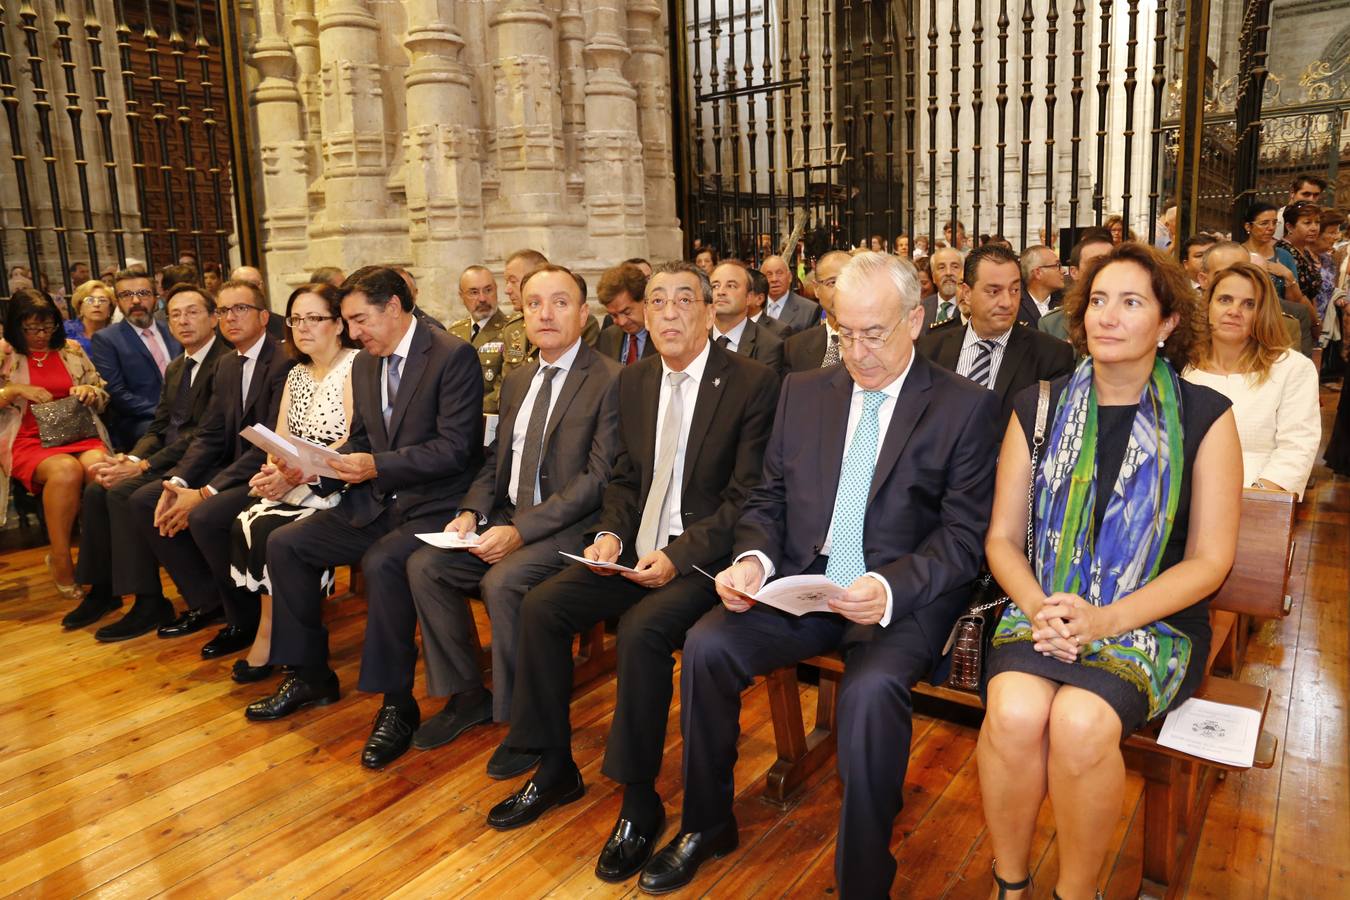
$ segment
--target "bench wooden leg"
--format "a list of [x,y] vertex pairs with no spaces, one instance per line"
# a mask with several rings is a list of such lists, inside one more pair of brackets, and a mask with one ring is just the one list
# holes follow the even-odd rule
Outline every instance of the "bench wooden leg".
[[1162,899],[1180,897],[1182,885],[1193,862],[1209,801],[1220,770],[1196,761],[1185,761],[1161,755],[1148,754],[1138,758],[1137,767],[1145,777],[1143,870],[1139,897]]
[[770,673],[766,681],[778,755],[767,776],[766,797],[775,803],[785,804],[808,777],[832,757],[835,751],[834,719],[838,682],[836,673],[821,670],[815,727],[808,736],[805,731],[795,666],[780,669]]

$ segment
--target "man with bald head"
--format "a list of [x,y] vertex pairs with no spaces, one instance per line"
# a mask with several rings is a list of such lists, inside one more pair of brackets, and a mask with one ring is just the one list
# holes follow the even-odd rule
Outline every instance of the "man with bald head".
[[851,258],[849,252],[838,250],[825,254],[816,264],[815,275],[816,295],[825,314],[823,327],[811,328],[790,337],[784,344],[784,360],[786,371],[795,372],[825,367],[839,363],[841,358],[838,343],[838,333],[835,326],[834,303],[836,292],[836,281],[839,273]]
[[478,354],[484,382],[484,412],[495,413],[503,360],[501,332],[509,319],[498,307],[496,279],[488,268],[480,265],[470,265],[462,273],[459,280],[459,299],[469,315],[451,323],[448,330],[455,336],[473,345]]
[[820,309],[818,305],[792,291],[792,274],[786,261],[780,255],[766,257],[760,268],[768,283],[768,291],[765,309],[765,315],[783,324],[789,333],[797,333],[818,324],[820,320]]
[[[996,395],[927,361],[913,347],[923,328],[915,268],[888,254],[864,251],[840,271],[832,304],[844,365],[790,374],[784,382],[761,476],[737,519],[730,563],[716,578],[721,603],[695,623],[685,642],[681,676],[681,723],[684,740],[683,816],[674,839],[646,864],[638,884],[645,893],[662,894],[692,883],[703,861],[731,853],[738,846],[734,779],[742,693],[755,677],[829,651],[842,650],[847,663],[837,702],[838,765],[844,794],[834,864],[841,897],[886,897],[897,873],[889,842],[900,807],[911,736],[911,690],[943,657],[943,644],[968,601],[968,585],[978,572],[991,507],[998,435]],[[841,589],[826,611],[798,617],[744,599],[772,578],[820,574]]]
[[1022,292],[1017,318],[1018,324],[1036,328],[1044,315],[1059,307],[1065,280],[1058,256],[1050,247],[1037,245],[1026,249],[1021,255],[1020,264],[1022,283]]

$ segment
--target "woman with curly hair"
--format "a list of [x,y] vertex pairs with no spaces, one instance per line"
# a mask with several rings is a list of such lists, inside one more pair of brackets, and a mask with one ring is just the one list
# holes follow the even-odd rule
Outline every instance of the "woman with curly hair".
[[1030,896],[1029,858],[1039,810],[1047,794],[1053,807],[1060,851],[1055,896],[1073,900],[1092,897],[1125,789],[1121,738],[1188,698],[1200,684],[1210,640],[1206,598],[1223,582],[1235,553],[1242,475],[1238,435],[1226,397],[1179,378],[1203,341],[1204,319],[1183,269],[1159,250],[1128,241],[1090,263],[1064,303],[1071,342],[1084,357],[1074,372],[1051,383],[1044,438],[1035,472],[1030,462],[1039,395],[1037,385],[1020,394],[1001,452],[986,553],[990,571],[1011,599],[995,631],[986,682],[986,712],[977,751],[985,813],[996,859],[993,868],[999,897]]

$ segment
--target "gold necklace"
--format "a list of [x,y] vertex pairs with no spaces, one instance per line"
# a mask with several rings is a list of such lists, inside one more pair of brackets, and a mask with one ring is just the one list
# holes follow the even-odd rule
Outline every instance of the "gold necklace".
[[30,351],[29,358],[37,367],[42,368],[49,357],[51,353],[51,351],[44,352],[42,358],[38,359],[35,351]]

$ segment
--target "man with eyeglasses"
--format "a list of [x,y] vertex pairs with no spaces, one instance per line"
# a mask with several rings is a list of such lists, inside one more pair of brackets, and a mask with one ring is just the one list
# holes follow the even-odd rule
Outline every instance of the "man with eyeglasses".
[[834,310],[837,276],[851,258],[847,251],[829,251],[817,262],[815,270],[816,297],[825,313],[825,320],[822,328],[811,328],[789,337],[784,345],[784,360],[788,373],[837,365],[841,360]]
[[[895,256],[866,251],[853,257],[838,276],[833,304],[844,365],[791,374],[785,380],[759,484],[751,491],[735,529],[732,559],[716,578],[721,603],[691,628],[684,649],[681,678],[684,792],[682,821],[673,840],[645,865],[638,887],[647,893],[666,893],[691,883],[703,861],[733,852],[739,841],[733,803],[741,695],[754,677],[839,648],[848,662],[838,698],[838,753],[843,799],[834,868],[842,897],[887,897],[897,868],[889,850],[893,822],[899,811],[911,734],[911,687],[936,667],[979,567],[991,505],[997,442],[997,403],[991,393],[937,367],[913,351],[924,324],[915,269]],[[802,574],[823,575],[844,591],[828,601],[829,610],[799,617],[744,599],[772,578]]]
[[90,357],[106,383],[110,399],[106,416],[106,424],[115,451],[124,452],[130,449],[148,428],[153,419],[164,384],[164,373],[171,359],[178,355],[182,348],[164,324],[154,321],[156,299],[153,280],[141,269],[128,269],[117,273],[113,290],[116,303],[123,316],[122,321],[97,331],[91,338]]
[[342,493],[337,505],[271,532],[266,554],[274,592],[270,663],[293,667],[274,694],[248,706],[244,715],[253,722],[284,718],[307,706],[335,702],[340,694],[337,674],[329,666],[328,633],[323,624],[322,571],[333,566],[361,564],[369,600],[359,690],[384,694],[361,759],[377,763],[420,727],[420,712],[412,693],[417,654],[416,615],[407,569],[408,558],[422,545],[416,534],[441,530],[453,516],[479,468],[483,455],[482,377],[476,354],[470,344],[417,319],[408,285],[393,268],[369,266],[350,274],[342,288],[341,311],[350,335],[364,348],[352,366],[352,428],[329,477],[322,477],[312,488],[320,497]]
[[1017,317],[1018,324],[1033,328],[1037,328],[1042,317],[1061,305],[1065,280],[1058,256],[1051,248],[1043,245],[1035,245],[1024,250],[1020,258],[1020,267],[1022,282],[1022,290]]
[[484,382],[484,412],[497,413],[503,358],[501,332],[508,320],[498,307],[496,279],[488,268],[480,265],[471,265],[464,270],[459,279],[459,298],[469,315],[450,324],[449,332],[472,345],[477,352]]
[[[130,616],[166,618],[157,630],[161,639],[191,635],[224,618],[228,624],[201,648],[202,658],[210,659],[246,649],[254,640],[260,612],[256,598],[236,594],[229,572],[229,528],[234,519],[251,501],[248,482],[266,460],[265,453],[240,436],[241,429],[258,423],[275,425],[286,376],[294,363],[279,343],[266,336],[268,313],[261,290],[249,281],[226,281],[218,292],[216,309],[220,330],[234,350],[219,361],[209,405],[183,457],[164,473],[163,480],[144,485],[131,495],[131,514],[136,539],[143,540],[174,581],[187,608],[179,615],[162,599],[143,611],[139,594]],[[102,630],[95,636],[103,640],[118,639]]]
[[673,653],[683,644],[686,630],[717,601],[711,581],[694,567],[715,571],[727,562],[733,528],[748,491],[760,478],[763,448],[772,424],[779,377],[766,366],[716,346],[708,337],[713,318],[712,291],[707,275],[691,263],[676,260],[656,267],[645,288],[645,324],[660,354],[625,368],[619,378],[619,438],[617,458],[593,540],[582,552],[587,561],[628,566],[626,571],[575,564],[529,591],[521,607],[510,731],[502,743],[508,752],[541,755],[534,777],[490,810],[487,824],[502,831],[527,825],[553,807],[579,799],[585,789],[571,753],[572,636],[608,618],[618,616],[616,707],[602,772],[625,787],[619,817],[597,860],[596,876],[615,883],[633,877],[647,859],[664,825],[664,810],[654,785],[660,769],[672,692]]
[[[96,480],[85,487],[81,507],[81,547],[76,572],[77,582],[91,586],[82,603],[61,621],[66,629],[85,627],[121,605],[124,595],[146,595],[150,600],[143,607],[167,608],[160,589],[159,566],[146,541],[139,539],[133,526],[130,504],[131,493],[145,484],[157,481],[182,458],[212,395],[216,364],[232,347],[216,334],[215,300],[205,291],[192,285],[179,285],[171,291],[167,301],[169,328],[184,350],[166,368],[164,387],[152,423],[129,453],[110,458],[92,467]],[[137,624],[135,619],[110,633],[134,636],[162,623],[157,618]]]

